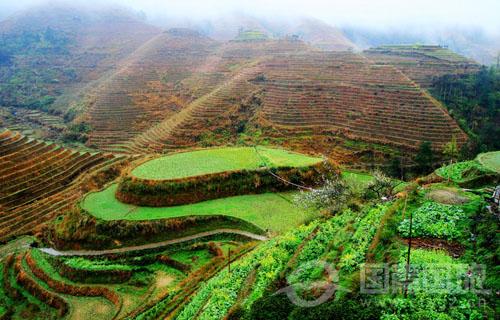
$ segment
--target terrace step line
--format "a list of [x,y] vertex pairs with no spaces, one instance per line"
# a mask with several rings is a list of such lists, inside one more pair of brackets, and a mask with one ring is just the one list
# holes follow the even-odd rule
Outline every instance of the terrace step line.
[[53,248],[41,248],[40,250],[52,256],[95,256],[115,254],[159,248],[170,245],[189,241],[209,236],[227,233],[230,234],[234,234],[244,236],[254,240],[263,241],[268,240],[268,237],[241,230],[233,229],[217,229],[199,233],[189,236],[153,243],[136,246],[104,250],[78,250],[60,251]]

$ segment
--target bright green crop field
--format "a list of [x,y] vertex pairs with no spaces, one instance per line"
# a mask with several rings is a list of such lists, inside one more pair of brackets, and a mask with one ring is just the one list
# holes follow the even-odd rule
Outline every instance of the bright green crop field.
[[500,173],[500,151],[494,151],[496,152],[491,152],[483,153],[478,155],[477,160],[485,167],[490,170]]
[[282,232],[297,226],[319,215],[318,212],[311,211],[307,212],[295,206],[292,202],[293,192],[281,193],[269,193],[254,195],[237,196],[172,207],[140,207],[122,203],[115,198],[117,184],[113,184],[102,191],[89,194],[82,202],[82,207],[95,217],[106,220],[148,220],[181,217],[196,215],[223,215],[236,217],[254,224],[262,229],[277,232]]
[[235,170],[254,170],[264,166],[273,167],[280,167],[289,166],[300,167],[313,165],[323,160],[320,158],[312,157],[280,149],[276,149],[264,147],[257,147],[257,151],[252,147],[231,147],[227,148],[218,148],[202,150],[190,152],[179,153],[158,158],[147,162],[139,166],[131,172],[136,178],[158,180],[174,179]]

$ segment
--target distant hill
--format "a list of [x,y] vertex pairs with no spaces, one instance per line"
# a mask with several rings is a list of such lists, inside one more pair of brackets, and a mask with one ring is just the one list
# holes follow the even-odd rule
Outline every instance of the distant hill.
[[385,45],[417,44],[433,44],[442,46],[446,45],[450,50],[467,57],[481,64],[490,65],[495,65],[497,62],[497,58],[500,53],[500,34],[492,35],[480,29],[461,27],[456,26],[447,28],[444,27],[434,26],[428,28],[422,27],[402,27],[398,29],[385,29],[357,27],[343,27],[341,30],[348,38],[360,48],[363,49]]
[[197,30],[218,41],[227,41],[235,39],[242,30],[253,30],[265,34],[268,38],[281,39],[294,36],[314,47],[325,50],[340,51],[355,49],[356,45],[349,40],[339,29],[317,19],[311,18],[294,18],[290,20],[276,19],[272,19],[241,14],[233,14],[200,21],[174,21],[165,25],[170,26],[182,24],[188,27]]
[[345,36],[341,30],[317,19],[309,18],[304,18],[294,21],[296,22],[289,23],[277,24],[271,28],[282,34],[290,34],[297,35],[302,40],[314,47],[324,50],[331,51],[344,51],[357,49],[357,46],[352,41]]
[[468,138],[442,106],[424,90],[436,75],[465,73],[476,70],[477,64],[444,48],[433,46],[380,47],[354,54],[355,46],[336,28],[315,19],[297,19],[286,23],[237,15],[218,20],[183,24],[163,31],[144,22],[141,16],[123,9],[102,9],[97,12],[79,7],[37,7],[1,22],[0,74],[2,90],[0,94],[0,125],[35,135],[73,141],[94,149],[135,154],[171,151],[189,147],[200,147],[233,143],[271,143],[285,145],[290,148],[333,155],[341,161],[358,161],[387,160],[386,154],[412,154],[423,140],[432,141],[434,149],[441,149],[454,135],[461,144]]
[[444,47],[432,45],[387,45],[373,48],[364,51],[363,54],[370,59],[380,64],[386,64],[395,66],[405,73],[405,74],[424,88],[429,88],[434,80],[441,76],[448,74],[465,74],[478,71],[480,66],[472,60],[464,57]]
[[97,11],[71,6],[52,6],[46,5],[22,12],[0,22],[0,57],[4,57],[0,66],[0,106],[8,108],[26,108],[63,116],[69,121],[85,107],[78,103],[84,98],[81,94],[132,52],[143,43],[161,31],[157,28],[149,25],[127,10],[116,8],[104,9]]
[[[114,73],[102,80],[97,90],[90,92],[93,97],[89,114],[89,121],[93,129],[90,138],[89,144],[106,149],[108,145],[121,143],[145,130],[153,124],[161,121],[184,107],[187,103],[193,99],[188,89],[182,89],[182,81],[204,69],[204,64],[208,62],[217,45],[215,41],[188,29],[171,29],[152,38],[141,46],[122,62]],[[217,84],[217,79],[212,78],[213,85]]]

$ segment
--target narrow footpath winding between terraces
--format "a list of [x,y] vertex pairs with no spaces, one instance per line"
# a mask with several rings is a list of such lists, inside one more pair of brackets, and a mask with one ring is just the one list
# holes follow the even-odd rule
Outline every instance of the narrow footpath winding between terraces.
[[40,250],[53,256],[94,256],[124,253],[158,248],[174,244],[176,244],[218,234],[224,234],[224,233],[240,235],[252,239],[262,241],[268,240],[268,237],[248,232],[235,229],[218,229],[200,233],[189,236],[153,243],[146,244],[137,246],[133,246],[106,250],[77,250],[61,251],[51,248],[41,248]]

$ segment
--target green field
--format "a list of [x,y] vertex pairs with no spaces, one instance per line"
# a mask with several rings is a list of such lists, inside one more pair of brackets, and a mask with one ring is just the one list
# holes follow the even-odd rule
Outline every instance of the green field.
[[113,184],[103,191],[89,194],[81,204],[84,209],[96,217],[106,220],[144,220],[159,219],[200,215],[224,215],[236,217],[254,224],[262,229],[277,232],[282,232],[297,226],[320,214],[316,212],[306,212],[290,203],[294,193],[268,193],[256,195],[246,195],[213,200],[187,205],[171,207],[140,207],[122,203],[115,198],[116,184]]
[[494,151],[496,152],[491,152],[479,154],[477,157],[477,161],[478,161],[486,168],[495,172],[500,173],[500,151]]
[[275,149],[264,147],[257,147],[257,149],[252,147],[232,147],[228,148],[219,148],[180,153],[166,156],[149,161],[139,166],[132,171],[132,175],[138,178],[157,180],[175,179],[234,170],[254,170],[264,166],[273,167],[279,167],[292,166],[296,167],[309,166],[320,162],[322,158],[311,157],[279,149]]
[[356,172],[352,171],[342,171],[342,178],[346,180],[349,183],[354,184],[358,184],[361,186],[365,187],[373,180],[373,176],[367,173]]
[[482,153],[477,156],[475,160],[454,163],[440,168],[435,171],[440,176],[446,179],[450,179],[456,182],[460,182],[474,177],[475,176],[487,174],[500,173],[500,151]]

